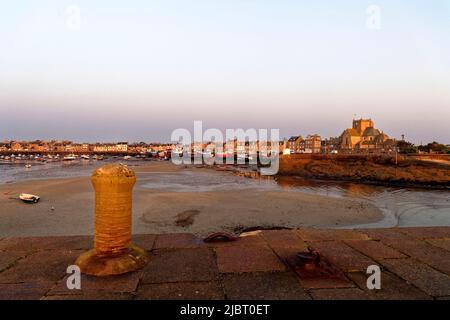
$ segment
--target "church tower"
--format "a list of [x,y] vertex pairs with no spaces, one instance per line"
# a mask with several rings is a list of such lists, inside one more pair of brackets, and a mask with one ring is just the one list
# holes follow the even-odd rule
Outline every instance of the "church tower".
[[374,124],[372,120],[370,119],[361,119],[357,120],[353,120],[353,129],[357,130],[357,131],[361,136],[366,129],[367,128],[374,127]]

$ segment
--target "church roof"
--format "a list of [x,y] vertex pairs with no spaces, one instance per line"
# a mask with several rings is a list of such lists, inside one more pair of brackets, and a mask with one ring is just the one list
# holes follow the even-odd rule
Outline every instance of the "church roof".
[[380,135],[380,131],[379,130],[372,127],[368,127],[368,129],[367,127],[363,133],[363,136],[376,136]]
[[353,128],[348,128],[350,129],[346,129],[344,132],[344,133],[348,133],[352,136],[360,136],[360,135],[357,130]]

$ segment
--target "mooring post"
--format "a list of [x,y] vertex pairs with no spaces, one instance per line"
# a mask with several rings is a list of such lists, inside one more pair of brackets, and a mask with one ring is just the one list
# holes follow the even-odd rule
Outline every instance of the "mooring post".
[[76,263],[80,268],[81,272],[91,275],[100,276],[117,275],[137,270],[146,265],[149,259],[147,253],[142,249],[132,244],[131,239],[132,217],[132,191],[136,181],[136,177],[133,171],[126,166],[121,164],[109,164],[94,171],[92,175],[91,180],[95,190],[95,224],[94,245],[93,249],[83,254],[77,259]]

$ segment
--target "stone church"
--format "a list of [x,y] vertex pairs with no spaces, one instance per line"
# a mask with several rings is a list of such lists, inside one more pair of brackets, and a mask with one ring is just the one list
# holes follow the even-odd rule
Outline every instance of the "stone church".
[[367,151],[371,150],[384,151],[391,151],[395,145],[395,141],[389,138],[390,137],[374,127],[374,122],[370,119],[360,119],[358,120],[353,120],[353,127],[345,130],[340,137],[341,150],[356,150]]

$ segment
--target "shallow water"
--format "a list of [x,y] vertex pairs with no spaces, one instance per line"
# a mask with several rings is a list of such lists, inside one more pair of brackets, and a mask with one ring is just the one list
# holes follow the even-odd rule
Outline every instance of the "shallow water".
[[383,212],[384,219],[375,223],[360,225],[353,227],[391,227],[398,226],[402,227],[411,226],[450,226],[450,191],[444,190],[390,187],[341,182],[315,181],[289,177],[280,177],[276,179],[252,179],[240,177],[229,173],[217,172],[213,173],[202,171],[184,171],[170,174],[164,173],[152,174],[146,178],[142,178],[142,187],[150,189],[161,190],[168,192],[200,192],[238,190],[273,191],[299,192],[338,198],[352,198],[363,199],[373,204]]
[[283,177],[278,179],[278,185],[285,190],[298,191],[306,193],[322,195],[333,197],[342,197],[363,199],[372,203],[384,212],[384,219],[380,222],[356,226],[359,227],[392,227],[397,226],[401,227],[416,226],[450,226],[450,191],[446,190],[425,189],[419,188],[408,188],[390,187],[341,182],[315,181],[310,181],[297,178]]
[[[356,227],[431,226],[450,226],[450,191],[429,189],[389,187],[340,182],[314,181],[290,177],[280,177],[276,179],[251,179],[238,176],[231,173],[208,170],[190,169],[172,173],[160,172],[140,173],[138,182],[140,186],[152,190],[161,190],[167,192],[200,192],[241,190],[299,192],[338,198],[344,197],[362,199],[372,203],[383,211],[384,219],[378,222]],[[30,169],[24,168],[25,163],[7,164],[0,164],[0,184],[30,180],[74,177],[91,175],[92,170],[106,163],[107,161],[80,161],[66,163],[62,162],[38,163],[33,163]],[[148,162],[129,162],[130,166],[148,165]]]

